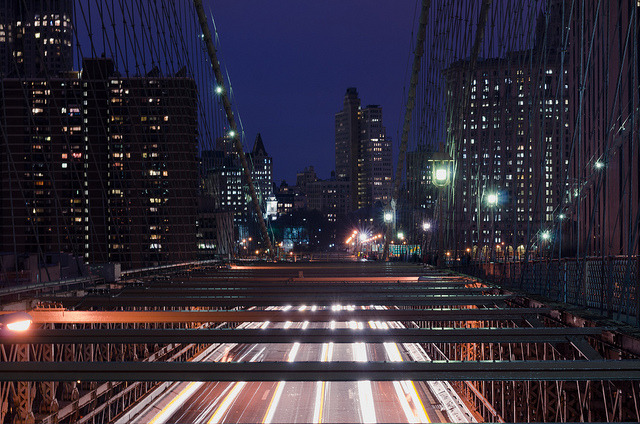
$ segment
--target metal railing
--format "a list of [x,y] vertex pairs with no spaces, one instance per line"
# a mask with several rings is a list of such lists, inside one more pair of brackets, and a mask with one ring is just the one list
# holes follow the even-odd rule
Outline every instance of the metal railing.
[[515,289],[534,295],[542,296],[551,300],[588,309],[603,316],[640,327],[640,269],[638,256],[612,256],[610,257],[596,257],[559,259],[538,259],[530,261],[512,262],[487,262],[449,263],[448,268],[492,282],[505,288]]

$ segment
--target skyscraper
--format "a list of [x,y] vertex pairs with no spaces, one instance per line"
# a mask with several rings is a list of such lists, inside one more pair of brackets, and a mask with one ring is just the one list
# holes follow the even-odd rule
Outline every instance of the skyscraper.
[[[456,172],[452,183],[453,195],[452,219],[449,223],[458,252],[477,247],[476,253],[488,255],[498,245],[512,255],[539,241],[542,234],[550,230],[556,219],[566,186],[568,163],[565,156],[568,148],[567,137],[569,121],[568,93],[562,82],[566,75],[556,50],[547,52],[544,68],[530,66],[530,62],[541,63],[539,54],[544,54],[545,25],[538,24],[534,48],[508,53],[506,57],[478,60],[474,72],[468,73],[468,61],[457,61],[445,69],[448,140],[447,149],[455,160]],[[562,20],[553,18],[546,30],[552,35],[561,30]],[[538,20],[545,19],[542,13]]]
[[383,124],[381,107],[377,105],[369,105],[361,110],[360,127],[359,167],[358,172],[358,208],[371,206],[378,202],[384,205],[390,201],[393,171],[392,166],[392,149],[391,142],[386,137],[386,130]]
[[158,75],[123,78],[116,74],[112,59],[84,59],[82,73],[69,74],[64,78],[6,78],[2,80],[4,101],[0,110],[5,140],[0,149],[1,170],[0,175],[0,220],[3,228],[12,229],[0,235],[0,251],[44,255],[51,253],[67,252],[83,257],[86,262],[121,262],[124,268],[135,268],[162,263],[195,259],[195,236],[197,177],[196,87],[193,79],[181,76],[165,77]]
[[386,136],[386,132],[382,118],[382,108],[377,105],[370,105],[362,109],[356,88],[350,87],[346,92],[342,111],[335,114],[335,149],[336,179],[350,182],[349,197],[350,211],[370,206],[377,202],[386,203],[390,198],[390,191],[392,180],[392,152],[391,141]]
[[73,33],[72,21],[73,1],[69,0],[5,0],[0,7],[0,77],[54,77],[71,70],[73,65],[73,51],[72,47]]
[[360,100],[356,88],[351,87],[346,90],[343,106],[343,110],[335,114],[335,166],[336,178],[339,180],[345,180],[351,182],[350,193],[350,209],[353,210],[357,209],[357,201],[358,189],[357,185],[358,175],[359,139]]

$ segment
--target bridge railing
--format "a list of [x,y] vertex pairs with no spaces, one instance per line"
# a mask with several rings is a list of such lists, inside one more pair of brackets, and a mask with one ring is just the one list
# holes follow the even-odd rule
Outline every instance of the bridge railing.
[[490,281],[503,287],[523,291],[530,294],[542,296],[551,300],[589,309],[604,316],[636,326],[640,326],[640,269],[638,256],[613,256],[609,257],[597,257],[557,259],[538,259],[530,261],[510,262],[485,262],[451,263],[448,267],[457,271]]

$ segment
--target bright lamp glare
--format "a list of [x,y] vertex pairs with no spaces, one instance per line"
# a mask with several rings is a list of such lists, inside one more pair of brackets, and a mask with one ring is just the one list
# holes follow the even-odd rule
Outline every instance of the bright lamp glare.
[[422,226],[423,230],[426,231],[430,229],[431,228],[431,224],[429,223],[423,223]]
[[19,321],[8,324],[7,323],[7,328],[12,331],[26,331],[30,326],[32,322],[31,320],[22,320],[24,321]]
[[441,168],[436,170],[436,175],[435,173],[436,180],[441,181],[443,181],[447,179],[447,171],[445,168]]
[[490,194],[488,195],[487,196],[487,202],[492,205],[493,205],[497,204],[498,200],[498,195],[496,194]]
[[391,213],[390,212],[386,212],[384,215],[384,221],[387,222],[391,222],[391,221],[393,217]]
[[550,234],[549,231],[544,231],[541,235],[542,239],[544,240],[548,240],[550,238]]
[[221,94],[223,90],[221,86],[216,86],[215,91],[217,94]]
[[236,132],[232,130],[230,132],[229,130],[228,136],[232,138],[236,136]]

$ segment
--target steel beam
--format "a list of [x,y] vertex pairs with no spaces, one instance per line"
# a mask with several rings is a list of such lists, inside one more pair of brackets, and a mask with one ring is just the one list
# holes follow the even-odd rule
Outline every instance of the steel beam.
[[316,381],[320,378],[324,381],[357,381],[361,380],[382,381],[412,380],[417,381],[579,381],[599,380],[620,381],[640,381],[640,360],[611,360],[581,361],[475,361],[471,362],[449,361],[412,362],[189,362],[0,362],[0,381],[243,381]]
[[[288,282],[279,280],[278,282],[239,282],[233,281],[215,282],[211,281],[205,282],[181,281],[169,282],[135,282],[136,285],[146,287],[153,289],[160,288],[160,289],[167,288],[175,289],[186,288],[199,288],[203,289],[216,288],[279,288],[296,290],[297,288],[316,287],[322,289],[338,291],[341,290],[360,289],[358,290],[367,289],[377,290],[386,289],[426,289],[424,290],[463,288],[467,285],[474,284],[470,281],[456,281],[448,282],[444,281],[432,282],[349,282],[338,281],[333,283],[324,281],[320,282],[314,281],[296,281]],[[495,287],[491,286],[479,287],[485,290],[489,290]]]
[[327,342],[342,343],[352,343],[356,342],[377,343],[393,342],[402,343],[551,343],[568,342],[578,336],[599,335],[604,331],[600,328],[557,328],[433,328],[427,329],[401,328],[377,329],[365,328],[361,330],[355,329],[317,329],[283,328],[259,329],[66,329],[35,329],[27,332],[1,336],[0,341],[4,344],[101,344],[158,343],[162,344],[175,343],[244,343],[250,344],[267,343],[323,343]]
[[[549,314],[552,310],[548,308],[469,309],[401,309],[339,311],[323,310],[255,311],[76,311],[42,310],[29,311],[35,324],[51,323],[57,324],[66,323],[93,323],[97,324],[114,323],[175,323],[198,322],[260,322],[269,321],[273,322],[298,321],[325,322],[334,321],[366,321],[370,320],[393,321],[495,321],[528,319],[539,314]],[[12,311],[0,311],[1,315]]]
[[362,287],[348,286],[339,287],[321,286],[302,286],[296,285],[272,287],[268,286],[262,287],[242,287],[206,288],[184,287],[177,285],[173,287],[165,287],[129,288],[122,291],[120,295],[133,296],[196,296],[200,297],[219,296],[280,296],[305,295],[314,294],[314,296],[331,295],[338,293],[342,295],[358,293],[361,297],[367,295],[376,296],[392,296],[425,295],[431,296],[442,295],[474,295],[491,292],[493,288],[414,288],[406,286],[392,286],[376,288],[371,286]]
[[43,297],[39,300],[60,303],[67,307],[184,307],[203,306],[216,307],[261,306],[278,306],[308,304],[330,305],[337,304],[352,304],[358,306],[379,305],[418,306],[490,305],[513,298],[513,295],[495,295],[425,296],[411,295],[406,296],[398,295],[362,296],[356,293],[350,294],[336,293],[332,295],[307,295],[289,296],[285,295],[269,296],[211,296],[201,297],[177,296],[157,297],[147,296],[133,297],[129,296],[115,297],[97,296],[73,297]]

